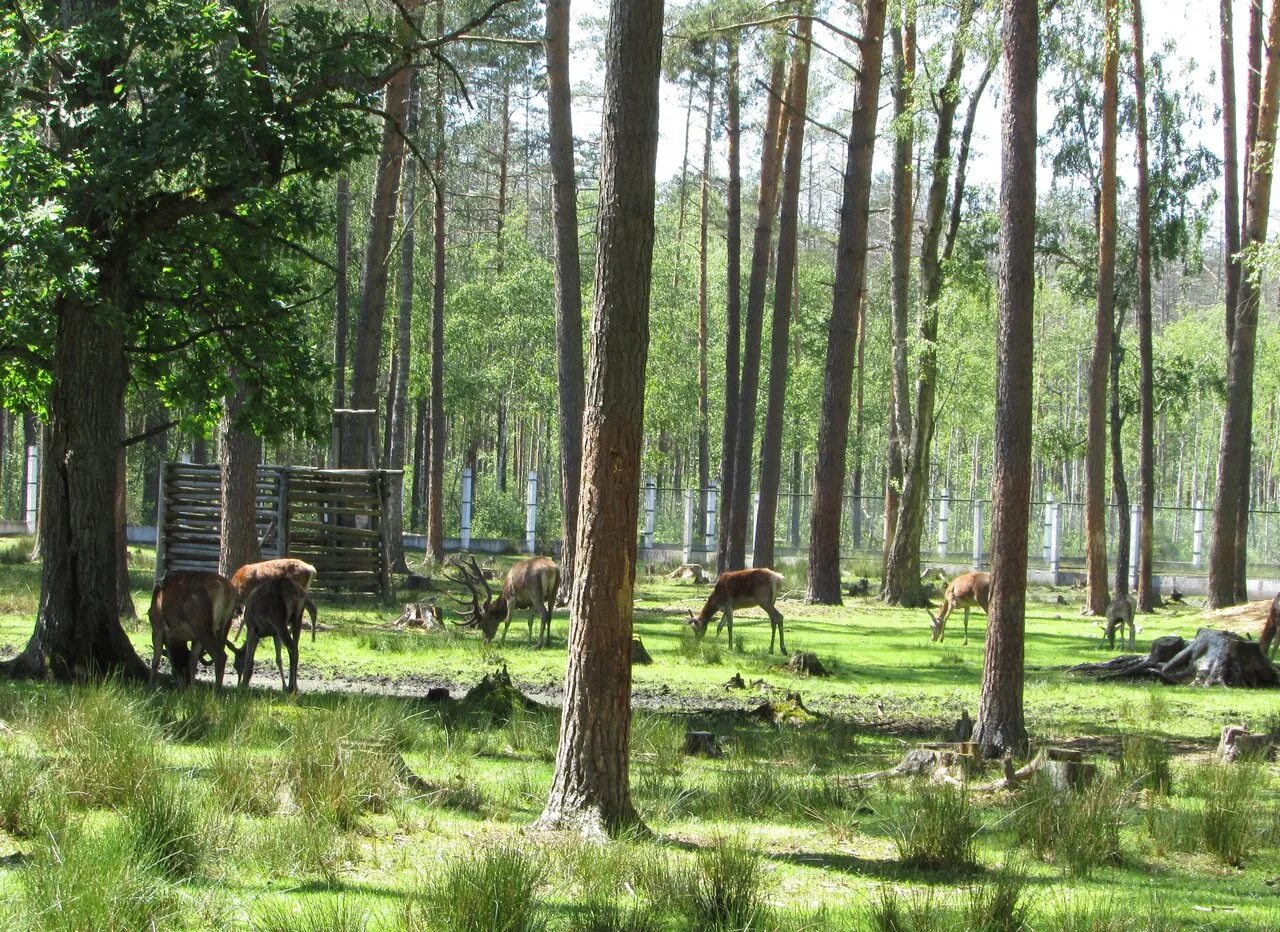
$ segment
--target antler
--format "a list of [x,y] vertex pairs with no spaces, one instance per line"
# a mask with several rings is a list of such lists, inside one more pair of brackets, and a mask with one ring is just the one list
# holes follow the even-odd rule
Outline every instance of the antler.
[[[459,613],[465,621],[452,623],[466,627],[474,627],[489,608],[492,601],[492,591],[475,562],[474,557],[469,557],[470,567],[459,560],[451,559],[448,564],[458,571],[458,575],[448,577],[453,581],[465,585],[471,594],[470,603],[471,609]],[[477,581],[483,585],[485,592],[485,597],[482,605],[479,592],[474,584]],[[465,607],[468,602],[455,596],[454,600]]]

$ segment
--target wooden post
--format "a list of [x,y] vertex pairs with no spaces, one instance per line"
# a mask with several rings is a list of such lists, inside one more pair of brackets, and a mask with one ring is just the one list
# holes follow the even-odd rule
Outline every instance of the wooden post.
[[158,483],[154,580],[158,582],[163,579],[165,572],[166,529],[166,496],[167,476],[170,464],[163,461],[160,466]]
[[1050,559],[1050,566],[1053,577],[1053,584],[1057,585],[1060,562],[1061,503],[1051,502],[1052,507],[1051,526]]
[[1049,494],[1044,507],[1043,527],[1042,559],[1044,563],[1049,564],[1051,559],[1052,543],[1052,533],[1054,502],[1053,494]]
[[462,550],[466,551],[470,549],[471,543],[472,501],[472,471],[470,467],[464,467],[462,471],[461,488],[462,497],[461,508],[461,529],[460,533]]
[[289,550],[289,520],[290,516],[288,501],[288,467],[279,467],[277,475],[277,483],[278,495],[276,519],[277,530],[276,547],[276,556],[280,558],[287,557]]
[[531,554],[535,553],[536,547],[538,480],[536,470],[531,470],[528,475],[528,485],[526,509],[526,551]]
[[946,558],[949,544],[948,533],[950,499],[948,490],[944,488],[940,493],[938,528],[938,556]]
[[1131,506],[1130,527],[1129,586],[1131,591],[1135,590],[1137,586],[1138,541],[1140,522],[1140,507],[1137,503]]
[[382,530],[382,506],[385,501],[387,477],[384,471],[376,470],[370,477],[371,490],[374,497],[372,519],[376,533],[373,546],[378,550],[378,562],[379,586],[381,594],[385,599],[391,596],[390,573],[386,543]]
[[751,535],[751,541],[754,542],[758,520],[760,500],[760,493],[756,492],[753,496],[752,530]]
[[646,560],[651,559],[654,546],[655,516],[656,508],[656,480],[652,477],[645,481],[645,523],[643,545]]
[[972,504],[973,537],[972,564],[974,570],[981,570],[983,551],[983,515],[982,500],[975,498]]

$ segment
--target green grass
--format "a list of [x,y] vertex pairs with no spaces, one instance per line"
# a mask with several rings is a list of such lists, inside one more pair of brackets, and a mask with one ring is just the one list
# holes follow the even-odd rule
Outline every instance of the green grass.
[[[708,589],[641,578],[636,628],[656,662],[634,670],[637,703],[632,732],[632,792],[652,836],[600,846],[524,833],[547,800],[559,723],[555,707],[487,709],[420,699],[428,686],[447,684],[455,698],[500,663],[526,694],[556,696],[565,673],[564,613],[556,615],[554,648],[535,652],[516,639],[502,650],[483,648],[472,634],[444,636],[384,630],[400,609],[365,598],[322,596],[319,639],[303,641],[303,692],[290,698],[272,688],[184,691],[112,685],[78,687],[0,681],[0,899],[14,908],[0,928],[195,928],[325,929],[488,928],[579,930],[970,928],[997,929],[1276,928],[1280,886],[1268,885],[1280,860],[1280,772],[1274,764],[1207,765],[1222,724],[1280,721],[1280,697],[1271,693],[1082,683],[1062,672],[1069,663],[1106,657],[1077,603],[1058,607],[1055,593],[1032,592],[1027,645],[1027,711],[1035,742],[1072,743],[1100,766],[1100,781],[1063,798],[1034,783],[1014,793],[986,793],[898,782],[851,790],[844,778],[890,765],[920,741],[944,738],[962,709],[976,712],[985,624],[976,614],[969,646],[931,644],[923,612],[903,612],[860,599],[835,609],[784,602],[789,647],[815,651],[835,672],[829,679],[793,678],[767,650],[768,621],[752,611],[735,620],[742,651],[708,638],[693,652],[680,618]],[[31,632],[36,567],[0,560],[0,644],[15,652]],[[779,728],[747,713],[798,688],[816,720]],[[728,752],[722,760],[685,758],[679,750],[688,729],[712,730]],[[1188,611],[1145,620],[1143,638],[1194,631],[1200,620]],[[138,569],[136,601],[144,607],[145,569]],[[740,671],[748,689],[723,688]],[[130,633],[145,654],[146,632]]]

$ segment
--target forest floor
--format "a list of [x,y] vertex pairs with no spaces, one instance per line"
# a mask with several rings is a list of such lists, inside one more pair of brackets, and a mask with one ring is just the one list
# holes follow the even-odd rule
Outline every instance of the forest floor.
[[[865,598],[832,608],[781,601],[789,649],[815,652],[831,676],[793,676],[768,648],[768,621],[756,610],[736,617],[735,644],[693,641],[681,619],[704,600],[709,588],[644,576],[637,583],[636,630],[655,662],[635,668],[632,786],[638,809],[651,832],[599,849],[570,838],[529,835],[550,784],[565,661],[565,611],[556,611],[551,649],[533,650],[519,614],[505,645],[484,646],[473,632],[438,634],[392,628],[402,606],[370,598],[318,594],[321,628],[314,645],[304,632],[299,695],[282,696],[269,649],[260,650],[253,690],[74,687],[0,682],[0,903],[0,928],[210,928],[237,924],[266,929],[947,929],[1280,929],[1280,768],[1268,763],[1217,764],[1212,753],[1223,724],[1280,731],[1280,692],[1096,683],[1064,672],[1071,664],[1105,658],[1095,620],[1081,618],[1079,590],[1033,590],[1028,601],[1026,706],[1033,742],[1081,748],[1100,774],[1087,790],[1059,795],[1037,781],[1016,791],[982,791],[899,780],[857,789],[851,776],[891,766],[920,742],[948,739],[962,711],[976,714],[986,617],[973,611],[967,646],[960,616],[950,619],[946,643],[931,643],[925,612],[891,609]],[[0,551],[0,657],[17,651],[31,631],[39,576],[17,544]],[[1209,620],[1187,605],[1139,618],[1139,652],[1162,633],[1189,635]],[[460,697],[485,674],[503,665],[533,706],[514,701],[468,703]],[[812,718],[782,726],[764,723],[753,710],[798,690]],[[680,748],[689,729],[713,731],[726,752],[722,759],[686,758]],[[144,616],[149,593],[148,553],[137,554],[135,603]],[[145,658],[150,638],[142,622],[130,633]],[[453,698],[430,703],[426,691],[442,685]],[[736,672],[748,688],[724,687]],[[403,596],[434,601],[440,591]]]

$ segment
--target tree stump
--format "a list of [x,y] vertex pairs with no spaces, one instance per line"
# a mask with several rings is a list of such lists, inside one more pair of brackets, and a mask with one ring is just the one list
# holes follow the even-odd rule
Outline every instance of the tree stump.
[[672,580],[687,579],[691,580],[694,584],[705,584],[708,580],[703,567],[697,563],[682,564],[669,574],[667,578]]
[[436,633],[444,633],[447,629],[442,620],[440,608],[434,603],[418,602],[414,603],[406,603],[403,607],[402,613],[393,626],[402,629],[408,628],[419,629]]
[[979,747],[968,742],[950,744],[944,743],[929,744],[907,751],[901,761],[893,768],[852,776],[848,782],[855,787],[885,780],[912,777],[927,777],[936,782],[961,783],[982,770],[983,762]]
[[829,675],[814,652],[798,651],[793,653],[785,668],[790,672],[803,675],[824,677]]
[[795,691],[789,691],[784,700],[777,702],[765,702],[752,711],[752,715],[766,722],[779,725],[784,724],[800,725],[814,721],[819,717],[804,706],[800,693]]
[[745,689],[746,685],[742,677],[740,672],[736,672],[724,685],[724,689]]
[[724,752],[719,743],[719,739],[713,733],[705,731],[691,731],[686,732],[683,748],[683,753],[688,756],[699,756],[716,759],[724,758]]
[[1221,734],[1218,752],[1223,761],[1232,762],[1239,760],[1270,760],[1274,755],[1273,738],[1269,735],[1252,734],[1245,726],[1224,726]]
[[1245,688],[1280,687],[1280,673],[1264,655],[1258,643],[1231,632],[1201,628],[1190,643],[1173,635],[1156,639],[1148,656],[1126,655],[1104,663],[1076,665],[1067,671],[1101,679],[1147,679],[1170,684],[1218,685]]
[[450,690],[445,687],[429,687],[424,699],[429,702],[438,702],[450,700]]
[[968,742],[972,736],[973,730],[973,723],[966,709],[962,711],[961,716],[955,724],[953,729],[957,741],[962,742]]
[[467,692],[462,701],[463,705],[470,710],[488,713],[496,721],[508,721],[516,710],[531,710],[537,708],[537,703],[527,697],[514,686],[504,663],[500,669],[486,675],[473,687]]
[[641,638],[634,635],[631,644],[631,661],[632,665],[648,665],[653,663],[653,659],[643,644]]
[[852,582],[848,585],[847,594],[853,597],[865,597],[869,596],[869,580],[865,577],[861,577],[856,582]]

